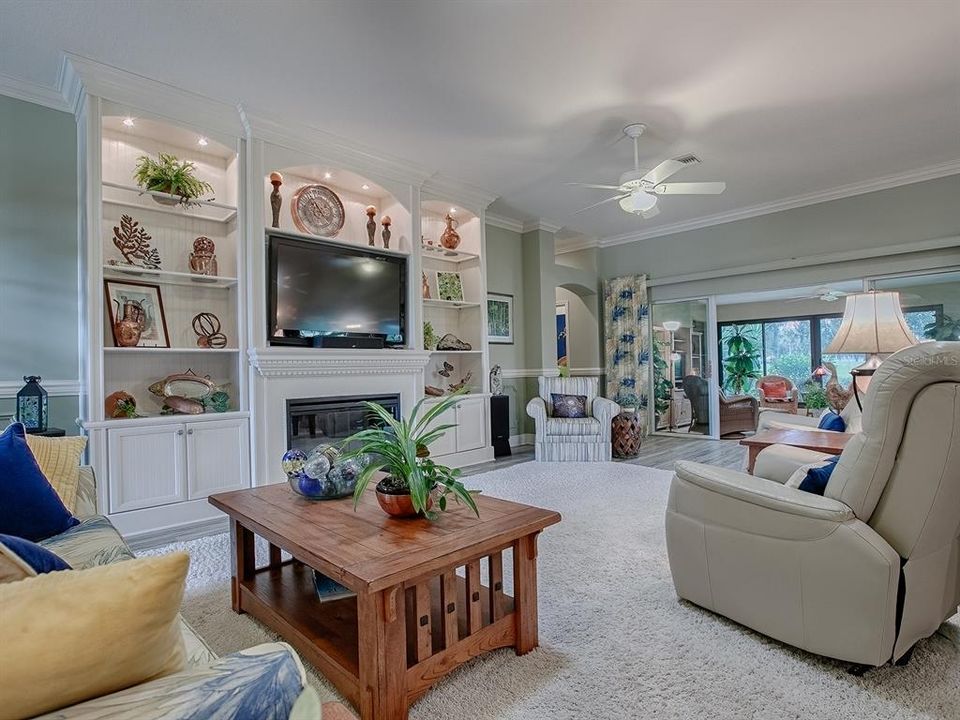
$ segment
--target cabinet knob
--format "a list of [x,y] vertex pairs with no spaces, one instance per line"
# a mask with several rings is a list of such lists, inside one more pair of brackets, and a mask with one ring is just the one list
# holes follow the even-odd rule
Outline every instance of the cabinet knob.
[[184,430],[183,429],[179,429],[177,432],[178,437],[179,436],[181,436],[184,434]]
[[188,435],[192,435],[194,432],[195,431],[191,428],[192,429],[188,429],[187,432]]

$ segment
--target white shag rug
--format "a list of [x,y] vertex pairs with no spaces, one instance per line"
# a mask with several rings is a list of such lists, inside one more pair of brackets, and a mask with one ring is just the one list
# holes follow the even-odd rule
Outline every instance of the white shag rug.
[[[860,679],[847,673],[848,666],[788,647],[686,602],[679,602],[674,592],[665,549],[664,513],[671,472],[625,464],[528,463],[468,478],[466,483],[492,495],[561,511],[564,520],[541,534],[539,560],[540,648],[521,658],[511,650],[499,650],[478,658],[448,676],[411,708],[410,719],[534,720],[717,719],[960,719],[960,616],[954,616],[932,637],[919,643],[909,666],[876,668]],[[228,535],[219,535],[159,548],[150,554],[184,548],[192,558],[183,614],[215,651],[223,655],[276,637],[252,618],[234,614],[230,608]],[[338,697],[332,686],[311,668],[312,681],[326,700]]]

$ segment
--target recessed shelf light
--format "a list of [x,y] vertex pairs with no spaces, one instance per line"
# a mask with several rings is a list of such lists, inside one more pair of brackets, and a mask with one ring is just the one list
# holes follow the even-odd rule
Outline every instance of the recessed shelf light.
[[197,141],[197,144],[202,147],[206,147],[209,143],[208,139],[206,137],[200,136]]
[[364,184],[361,185],[361,189],[365,190],[369,190],[370,188],[369,184],[364,183]]
[[333,177],[331,172],[325,172],[324,175],[324,179],[328,180],[332,178]]
[[127,116],[122,122],[124,126],[131,128],[135,126],[135,122],[133,117]]

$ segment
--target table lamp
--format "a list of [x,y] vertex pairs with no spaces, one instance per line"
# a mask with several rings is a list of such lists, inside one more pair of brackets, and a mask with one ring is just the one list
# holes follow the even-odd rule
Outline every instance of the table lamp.
[[917,339],[907,324],[902,312],[898,292],[868,292],[847,296],[845,309],[839,330],[824,352],[828,354],[867,354],[868,358],[864,363],[852,369],[854,395],[861,410],[862,406],[861,394],[866,392],[870,379],[882,362],[882,357],[917,343]]

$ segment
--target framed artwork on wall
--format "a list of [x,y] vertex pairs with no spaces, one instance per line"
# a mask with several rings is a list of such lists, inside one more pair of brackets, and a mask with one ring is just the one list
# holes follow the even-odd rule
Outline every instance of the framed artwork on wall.
[[462,281],[460,272],[437,271],[438,299],[448,301],[463,301],[464,297]]
[[513,332],[513,296],[507,294],[489,293],[487,300],[488,338],[489,343],[510,344],[514,343]]
[[169,338],[162,300],[160,285],[128,281],[103,279],[110,324],[116,347],[170,347]]
[[569,330],[568,323],[568,303],[556,303],[556,332],[557,354],[557,363],[558,367],[569,367],[568,354],[568,334]]

